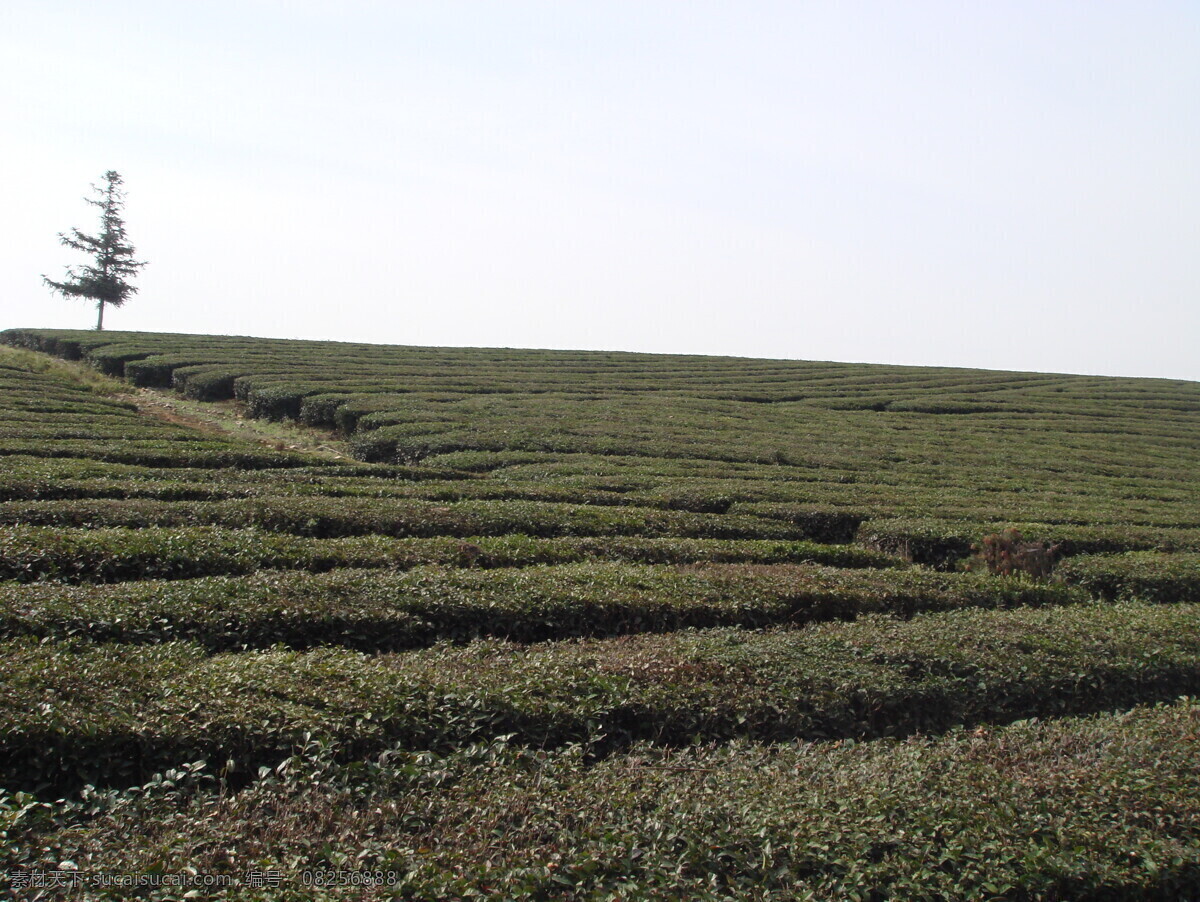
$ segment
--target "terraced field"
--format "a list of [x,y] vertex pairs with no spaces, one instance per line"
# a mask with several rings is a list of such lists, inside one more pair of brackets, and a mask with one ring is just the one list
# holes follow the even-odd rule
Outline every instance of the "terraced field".
[[[187,898],[1039,899],[1200,897],[1200,705],[1200,552],[1200,384],[1173,381],[634,354],[390,347],[204,336],[8,330],[0,354],[0,810],[8,888],[36,899],[70,895],[64,887],[33,884],[50,872],[219,875],[229,883]],[[1058,548],[1052,578],[991,574],[974,549],[1008,528]],[[192,886],[141,887],[139,898],[182,899]],[[95,898],[130,898],[128,887],[90,887]]]

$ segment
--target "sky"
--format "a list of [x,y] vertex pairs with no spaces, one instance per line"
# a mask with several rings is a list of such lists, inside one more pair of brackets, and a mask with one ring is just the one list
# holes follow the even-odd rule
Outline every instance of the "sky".
[[927,2],[771,2],[767,0],[545,0],[82,2],[7,0],[0,9],[0,158],[7,173],[0,230],[0,327],[91,328],[94,307],[53,295],[41,281],[85,260],[56,239],[71,227],[95,232],[98,212],[82,200],[110,168],[125,178],[127,234],[147,266],[135,281],[140,293],[105,317],[106,328],[428,345],[626,350],[1200,379],[1200,3],[1188,2]]

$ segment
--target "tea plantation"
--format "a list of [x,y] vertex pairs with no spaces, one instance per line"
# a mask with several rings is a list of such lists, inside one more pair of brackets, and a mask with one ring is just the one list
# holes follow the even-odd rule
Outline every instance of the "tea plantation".
[[[1200,898],[1200,555],[1200,384],[1180,381],[622,353],[422,348],[187,335],[7,330],[0,346],[0,815],[6,889],[20,898],[1031,900]],[[102,875],[201,875],[204,883],[87,884]]]

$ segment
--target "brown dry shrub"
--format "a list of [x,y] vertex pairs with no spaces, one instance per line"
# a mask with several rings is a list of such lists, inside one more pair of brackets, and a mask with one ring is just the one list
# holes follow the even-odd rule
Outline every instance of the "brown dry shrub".
[[1008,576],[1024,573],[1036,579],[1049,578],[1057,561],[1062,555],[1062,543],[1051,545],[1044,542],[1026,542],[1016,528],[1009,528],[983,538],[980,556],[991,574]]

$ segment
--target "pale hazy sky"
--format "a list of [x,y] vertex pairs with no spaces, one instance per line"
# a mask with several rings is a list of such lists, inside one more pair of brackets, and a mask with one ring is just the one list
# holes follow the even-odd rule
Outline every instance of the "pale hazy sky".
[[91,327],[94,310],[49,294],[39,279],[80,260],[55,237],[72,226],[93,232],[97,216],[81,199],[110,167],[126,178],[128,235],[149,264],[129,305],[105,315],[108,328],[447,345],[615,349],[1200,378],[1200,2],[711,2],[692,0],[358,2],[6,0],[0,8],[0,148],[7,197],[0,232],[0,326]]

